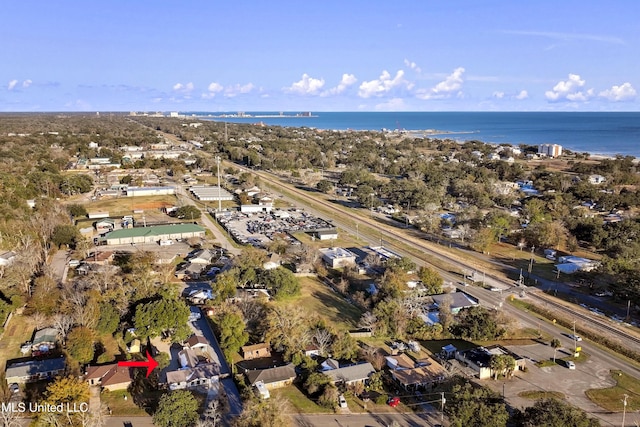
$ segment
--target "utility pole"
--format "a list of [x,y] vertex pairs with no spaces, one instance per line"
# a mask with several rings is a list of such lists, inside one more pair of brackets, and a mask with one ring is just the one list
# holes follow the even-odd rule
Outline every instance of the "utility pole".
[[[217,172],[218,192],[218,212],[222,212],[221,203],[221,191],[220,170],[220,156],[216,156]],[[226,122],[225,124],[225,131],[226,129]]]
[[577,350],[576,330],[576,328],[575,330],[576,321],[574,318],[573,324],[574,348],[574,357]]
[[630,314],[630,306],[631,302],[632,301],[628,300],[627,309],[626,318],[628,321]]
[[444,406],[446,401],[445,396],[445,392],[441,392],[441,423],[444,424]]
[[628,394],[624,394],[623,407],[623,414],[622,423],[622,427],[626,427],[625,426],[626,410]]

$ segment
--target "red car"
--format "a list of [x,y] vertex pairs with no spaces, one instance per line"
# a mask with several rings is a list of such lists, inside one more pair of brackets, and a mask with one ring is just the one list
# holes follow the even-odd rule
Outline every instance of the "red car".
[[388,402],[387,402],[389,406],[393,407],[397,407],[399,405],[400,401],[401,400],[397,397],[391,397],[393,398],[389,398]]

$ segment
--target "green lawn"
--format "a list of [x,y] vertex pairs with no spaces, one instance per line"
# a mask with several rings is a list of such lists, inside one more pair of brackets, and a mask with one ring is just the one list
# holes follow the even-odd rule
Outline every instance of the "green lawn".
[[33,334],[34,328],[28,318],[24,316],[15,314],[5,328],[4,333],[0,342],[0,371],[4,373],[6,360],[17,358],[24,356],[20,353],[20,345],[25,342],[31,340]]
[[309,313],[315,313],[321,316],[338,328],[345,329],[355,329],[362,314],[361,309],[349,303],[340,295],[314,277],[300,277],[301,289],[301,295],[294,299],[289,299],[283,303],[289,304],[293,302],[302,307]]
[[623,410],[623,402],[625,393],[628,396],[627,401],[627,412],[640,410],[640,380],[629,375],[621,371],[613,370],[611,372],[613,378],[617,383],[615,386],[604,389],[590,389],[585,392],[588,398],[596,404],[609,411],[619,412]]
[[103,404],[111,409],[111,414],[115,416],[144,416],[148,415],[146,411],[140,408],[135,404],[131,394],[124,390],[119,390],[117,391],[104,391],[101,395],[101,400]]
[[457,350],[467,350],[472,349],[478,346],[472,342],[464,340],[458,339],[447,339],[445,340],[439,340],[419,341],[420,345],[427,350],[433,354],[437,354],[442,352],[442,347],[451,344],[455,346]]
[[318,405],[306,396],[294,385],[290,385],[286,387],[269,391],[272,397],[280,397],[288,401],[292,405],[292,410],[298,413],[332,413],[334,412]]

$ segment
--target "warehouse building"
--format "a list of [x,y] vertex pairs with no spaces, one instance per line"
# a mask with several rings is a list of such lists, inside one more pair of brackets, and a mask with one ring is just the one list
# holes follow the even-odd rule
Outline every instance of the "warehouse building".
[[140,227],[128,229],[123,229],[114,231],[107,234],[102,241],[108,245],[117,245],[141,243],[156,243],[163,241],[174,239],[184,239],[194,237],[205,237],[205,228],[194,224],[178,224],[176,225],[168,225],[145,227]]
[[234,196],[226,190],[220,187],[216,186],[193,186],[188,189],[198,200],[203,201],[234,201]]
[[171,195],[175,194],[175,187],[165,186],[167,187],[128,187],[124,190],[127,197],[158,196],[156,195]]

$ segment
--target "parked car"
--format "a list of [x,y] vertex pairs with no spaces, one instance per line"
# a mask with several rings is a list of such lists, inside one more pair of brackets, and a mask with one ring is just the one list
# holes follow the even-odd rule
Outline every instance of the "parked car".
[[20,390],[19,385],[16,383],[12,383],[11,385],[10,383],[9,389],[11,392],[12,393],[18,393]]
[[389,406],[394,407],[394,408],[398,406],[400,402],[400,399],[397,397],[392,397],[390,398],[389,398],[388,402],[387,402]]
[[574,362],[572,361],[567,361],[566,364],[567,368],[571,370],[575,370],[576,368],[576,366]]

